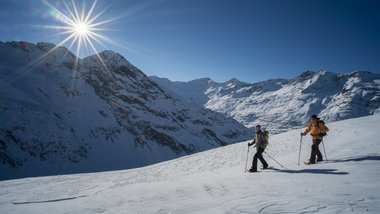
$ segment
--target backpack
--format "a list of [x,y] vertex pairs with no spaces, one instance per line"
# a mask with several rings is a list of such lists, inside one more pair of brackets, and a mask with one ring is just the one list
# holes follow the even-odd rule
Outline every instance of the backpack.
[[262,135],[264,137],[262,137],[264,149],[268,144],[269,136],[269,132],[267,130],[263,130],[265,131],[262,131]]
[[319,125],[320,123],[324,124],[326,123],[322,120],[318,120],[317,125],[317,126],[320,131],[320,133],[318,135],[321,137],[323,137],[327,135],[327,133],[321,130]]

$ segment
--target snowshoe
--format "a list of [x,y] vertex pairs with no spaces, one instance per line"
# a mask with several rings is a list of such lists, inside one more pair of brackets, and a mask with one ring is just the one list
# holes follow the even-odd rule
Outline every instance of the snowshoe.
[[316,163],[314,163],[309,161],[305,161],[304,164],[307,165],[312,165]]

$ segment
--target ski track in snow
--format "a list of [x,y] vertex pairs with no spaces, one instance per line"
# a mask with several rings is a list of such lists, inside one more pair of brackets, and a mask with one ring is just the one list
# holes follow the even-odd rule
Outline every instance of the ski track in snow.
[[58,202],[60,201],[71,200],[82,197],[86,197],[85,195],[81,195],[81,196],[74,197],[64,198],[55,199],[40,201],[33,201],[17,202],[12,203],[16,205],[21,204],[25,204],[40,203]]
[[[379,167],[380,155],[379,134],[377,128],[380,124],[380,116],[373,116],[327,124],[333,131],[324,139],[329,161],[314,165],[297,165],[300,130],[271,136],[267,152],[278,161],[289,169],[282,168],[268,156],[263,156],[273,168],[255,173],[244,173],[247,151],[247,142],[244,142],[141,168],[121,171],[19,179],[0,182],[0,213],[232,213],[380,213],[380,174]],[[310,152],[310,137],[304,137],[301,153],[301,160],[307,159]],[[248,165],[250,167],[254,151],[250,151]],[[353,126],[357,131],[351,131]],[[355,133],[366,133],[361,135]]]

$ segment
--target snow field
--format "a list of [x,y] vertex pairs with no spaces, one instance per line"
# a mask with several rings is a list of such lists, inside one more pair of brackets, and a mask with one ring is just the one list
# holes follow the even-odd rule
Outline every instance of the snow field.
[[[9,180],[0,182],[0,213],[318,213],[380,213],[380,204],[379,137],[380,115],[376,115],[326,124],[331,131],[324,141],[329,161],[314,165],[297,165],[301,129],[270,136],[270,144],[266,151],[288,169],[284,169],[264,153],[264,157],[273,168],[255,173],[244,173],[248,141],[203,152],[173,160],[135,169],[118,171]],[[311,138],[308,136],[303,138],[301,154],[301,163],[307,159],[310,153]],[[250,167],[254,151],[251,146],[249,156],[248,167]],[[323,154],[322,144],[320,148]]]

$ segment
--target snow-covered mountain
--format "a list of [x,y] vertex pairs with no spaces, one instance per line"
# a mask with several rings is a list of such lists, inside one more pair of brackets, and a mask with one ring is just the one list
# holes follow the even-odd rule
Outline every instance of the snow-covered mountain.
[[248,127],[252,127],[256,124],[262,124],[273,132],[277,133],[305,126],[312,114],[317,114],[327,122],[329,122],[375,114],[380,112],[380,74],[376,74],[369,72],[357,72],[337,74],[325,71],[315,72],[308,71],[291,80],[281,79],[277,79],[260,82],[252,84],[241,82],[236,78],[224,83],[216,83],[209,79],[201,79],[188,82],[172,82],[167,79],[155,77],[149,77],[163,87],[174,91],[189,101],[202,105],[212,110],[223,113],[239,121]]
[[189,104],[172,94],[168,93],[120,55],[111,51],[106,51],[80,60],[65,48],[46,43],[33,44],[24,42],[0,42],[0,172],[0,179],[30,176],[122,169],[142,166],[253,138],[250,130],[236,121],[223,115],[196,105]]
[[[270,136],[269,144],[264,157],[272,168],[267,170],[261,170],[257,173],[244,173],[247,155],[249,154],[248,168],[250,166],[254,152],[250,150],[247,154],[247,142],[230,145],[141,168],[119,171],[34,178],[0,181],[0,213],[26,213],[30,214],[71,213],[226,213],[362,213],[378,214],[380,210],[380,173],[379,169],[380,153],[379,134],[380,115],[369,116],[326,124],[331,129],[324,142],[329,161],[314,165],[297,165],[301,129]],[[309,135],[302,140],[301,159],[306,160],[310,154],[311,139]],[[288,169],[283,168],[267,155],[268,153]]]

